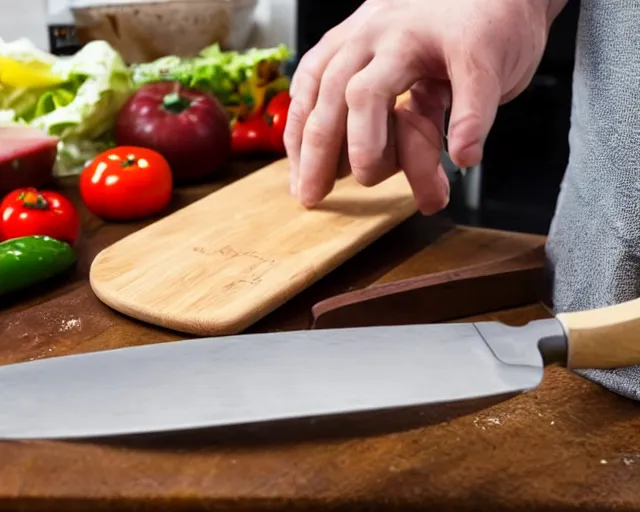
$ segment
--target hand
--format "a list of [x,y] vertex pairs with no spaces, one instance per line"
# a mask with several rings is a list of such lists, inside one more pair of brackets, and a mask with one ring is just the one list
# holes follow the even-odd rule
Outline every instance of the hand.
[[[447,205],[449,193],[448,180],[440,164],[445,110],[451,108],[447,147],[451,158],[459,167],[470,167],[480,162],[486,137],[494,121],[498,106],[516,97],[529,83],[542,57],[550,25],[567,0],[367,0],[353,15],[327,33],[318,44],[303,56],[291,84],[292,99],[284,139],[291,166],[291,190],[306,207],[313,207],[331,191],[337,178],[351,171],[363,186],[374,186],[402,169],[406,175],[420,210],[425,214],[435,213]],[[394,106],[397,96],[410,90],[410,100],[403,106]]]

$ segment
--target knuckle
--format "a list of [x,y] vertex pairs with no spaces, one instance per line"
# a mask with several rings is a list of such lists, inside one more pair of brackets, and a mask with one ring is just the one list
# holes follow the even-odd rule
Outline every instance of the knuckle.
[[349,146],[349,155],[350,161],[352,166],[359,169],[369,169],[375,166],[377,159],[373,156],[371,152],[366,149],[362,147],[357,147]]
[[321,90],[326,92],[330,94],[340,90],[344,88],[344,81],[345,74],[344,69],[327,69],[322,77],[321,84]]
[[302,87],[308,87],[318,82],[320,77],[315,73],[316,68],[313,63],[308,60],[304,60],[307,56],[306,54],[299,64],[295,71],[293,79],[296,83],[298,90]]
[[348,83],[345,92],[345,100],[350,110],[362,110],[370,103],[375,96],[375,92],[362,74],[355,74]]
[[477,137],[477,134],[481,133],[484,125],[484,120],[479,112],[475,111],[467,111],[461,116],[451,121],[450,126],[450,130],[451,136],[462,137],[466,138],[470,136]]
[[340,39],[342,31],[342,24],[338,24],[327,31],[322,35],[318,43],[318,47],[320,45],[332,44],[336,42]]
[[362,148],[349,148],[349,154],[352,171],[357,182],[366,187],[371,187],[379,184],[378,173],[375,171],[383,165],[381,158],[374,157],[373,153]]
[[296,128],[304,123],[305,115],[306,110],[301,102],[297,101],[293,101],[290,105],[289,110],[287,114],[287,122],[285,126],[285,132],[290,128]]
[[381,41],[376,53],[387,61],[393,61],[402,62],[405,69],[423,69],[422,62],[425,56],[424,48],[420,41],[419,37],[410,30],[402,30],[404,31],[394,32]]
[[284,131],[283,138],[284,143],[287,148],[292,148],[300,142],[300,137],[301,127],[304,126],[305,116],[304,111],[299,102],[293,102],[287,115],[287,120]]
[[305,144],[308,144],[314,147],[324,147],[330,145],[332,137],[324,122],[320,118],[314,110],[309,116],[304,127],[304,131],[303,135]]
[[288,122],[283,135],[283,143],[288,153],[297,150],[299,145],[299,140],[300,138],[298,134],[299,130],[298,126],[290,125]]
[[456,160],[462,157],[466,160],[472,161],[460,166],[474,165],[481,157],[482,147],[484,143],[484,121],[476,113],[470,113],[451,122],[449,129],[449,151]]
[[418,37],[410,30],[404,30],[402,31],[394,32],[392,36],[390,37],[388,45],[389,50],[393,52],[397,56],[412,56],[416,54],[419,46]]

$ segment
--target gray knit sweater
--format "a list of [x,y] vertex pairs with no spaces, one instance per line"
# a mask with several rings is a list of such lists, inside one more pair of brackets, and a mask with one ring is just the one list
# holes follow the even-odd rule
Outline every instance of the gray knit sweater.
[[[570,155],[547,245],[548,263],[554,279],[553,301],[557,312],[594,308],[640,297],[640,0],[583,0],[578,29],[570,135]],[[580,373],[586,377],[626,397],[640,400],[640,366],[613,371],[589,370]]]

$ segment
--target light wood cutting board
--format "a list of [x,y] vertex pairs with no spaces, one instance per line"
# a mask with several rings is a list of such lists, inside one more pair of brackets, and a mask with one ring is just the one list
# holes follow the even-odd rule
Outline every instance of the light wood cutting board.
[[120,240],[97,255],[90,269],[90,284],[98,298],[113,309],[144,322],[195,335],[226,335],[240,332],[328,273],[386,232],[416,212],[417,207],[403,172],[372,188],[363,187],[351,176],[338,181],[332,193],[314,210],[306,210],[289,193],[289,166],[286,158],[257,171]]

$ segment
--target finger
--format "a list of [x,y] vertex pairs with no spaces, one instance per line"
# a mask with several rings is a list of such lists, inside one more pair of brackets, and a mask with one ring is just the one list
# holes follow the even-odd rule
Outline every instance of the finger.
[[316,45],[309,49],[301,58],[292,77],[289,89],[290,97],[295,98],[300,88],[303,88],[308,76],[312,77],[319,80],[326,65],[333,56],[338,50],[344,38],[344,26],[338,25],[327,32],[323,35]]
[[287,117],[287,121],[283,136],[283,140],[290,167],[290,192],[293,196],[297,196],[298,175],[299,171],[300,151],[303,131],[307,118],[313,107],[312,99],[306,98],[304,100],[292,98]]
[[421,80],[412,86],[409,106],[409,110],[424,117],[430,118],[436,125],[442,137],[445,130],[445,110],[450,107],[451,99],[449,80],[429,79],[427,80]]
[[351,79],[347,87],[346,98],[348,107],[347,130],[349,141],[348,150],[352,171],[358,182],[366,186],[372,186],[388,178],[399,169],[394,145],[395,137],[389,137],[389,131],[393,123],[389,118],[394,106],[397,96],[408,90],[420,77],[421,68],[417,60],[419,53],[411,42],[397,35],[393,42],[378,49],[374,57],[368,65]]
[[473,64],[468,59],[463,61],[457,60],[451,72],[452,108],[449,122],[448,145],[449,153],[453,162],[460,167],[471,167],[481,162],[484,144],[495,119],[501,96],[501,84],[498,76],[493,72],[487,69],[483,69]]
[[[450,95],[448,81],[433,79],[417,81],[411,88],[409,100],[395,108],[408,110],[422,117],[429,118],[438,131],[429,131],[429,143],[436,148],[441,147],[444,129],[445,111],[449,104]],[[385,151],[383,161],[389,165],[381,167],[377,171],[371,172],[361,178],[361,182],[365,182],[367,186],[373,186],[387,179],[396,173],[401,167],[397,154],[397,131],[395,127],[395,116],[391,115],[388,119],[388,141]],[[391,161],[396,163],[390,166]],[[421,157],[417,154],[416,159]]]
[[304,126],[308,117],[315,105],[322,75],[326,67],[340,47],[342,41],[340,28],[339,27],[325,34],[319,43],[307,52],[301,59],[292,79],[290,89],[291,101],[284,133],[284,143],[290,166],[290,183],[291,193],[295,196],[297,192],[300,151],[303,135]]
[[[367,22],[370,12],[375,10],[376,6],[371,2],[365,2],[343,21],[326,32],[320,39],[318,43],[304,54],[291,80],[289,91],[292,97],[296,95],[298,90],[298,82],[302,74],[315,68],[314,62],[324,56],[323,49],[333,48],[332,56],[335,53],[345,39],[363,26]],[[311,68],[306,67],[307,63]],[[302,73],[298,72],[302,69]]]
[[443,209],[449,203],[449,183],[446,175],[440,163],[442,145],[437,121],[419,115],[407,109],[399,109],[395,113],[398,146],[397,151],[399,164],[404,171],[411,187],[419,210],[426,215],[430,215]]
[[290,105],[287,124],[285,128],[284,139],[285,146],[290,163],[290,182],[291,192],[295,197],[297,193],[300,151],[305,123],[315,105],[321,78],[327,65],[348,37],[365,26],[369,13],[375,6],[370,2],[366,2],[344,21],[324,34],[318,43],[304,54],[300,61],[292,79],[289,92],[292,97],[292,101]]
[[387,142],[383,150],[382,156],[378,161],[369,168],[355,167],[355,171],[351,164],[351,158],[349,158],[350,166],[350,172],[355,176],[357,181],[363,186],[372,187],[384,181],[397,173],[400,169],[397,156],[395,118],[391,110],[387,115],[386,125]]
[[360,39],[356,37],[349,46],[344,46],[335,56],[327,66],[322,78],[315,107],[308,118],[304,128],[298,176],[298,194],[301,202],[307,206],[313,206],[323,199],[332,189],[335,181],[346,130],[347,106],[345,98],[346,87],[351,77],[365,66],[372,57],[364,38]]

